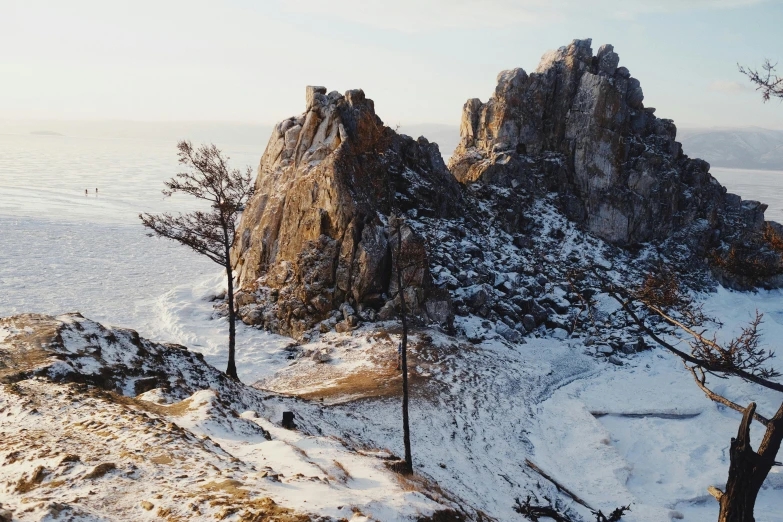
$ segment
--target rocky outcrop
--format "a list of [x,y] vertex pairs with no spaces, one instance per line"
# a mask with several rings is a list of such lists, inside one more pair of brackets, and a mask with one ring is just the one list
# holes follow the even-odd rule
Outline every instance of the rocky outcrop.
[[[553,192],[564,215],[611,244],[626,245],[678,237],[690,245],[696,257],[710,256],[720,261],[742,250],[755,259],[732,263],[738,266],[748,262],[764,264],[765,285],[781,271],[780,252],[775,252],[765,238],[764,205],[730,194],[710,175],[708,162],[684,156],[673,121],[656,117],[654,108],[644,106],[642,86],[625,67],[619,67],[619,58],[611,45],[603,45],[594,56],[589,40],[574,40],[570,45],[545,54],[536,71],[528,75],[522,68],[500,72],[495,92],[486,103],[471,98],[464,106],[461,127],[461,140],[448,165],[458,180],[466,184],[486,184],[506,189],[502,205],[512,210],[505,226],[510,233],[521,232],[524,219],[520,219],[533,197]],[[743,275],[741,286],[748,286]]]
[[26,379],[41,377],[60,383],[76,383],[92,385],[105,390],[132,397],[154,389],[162,389],[173,398],[180,400],[201,389],[214,388],[231,382],[225,375],[205,363],[202,354],[190,351],[182,345],[166,343],[155,343],[140,337],[136,331],[123,328],[108,329],[74,312],[54,317],[36,314],[24,314],[0,319],[0,333],[5,332],[0,349],[0,384],[14,383]]
[[618,244],[629,244],[665,238],[700,219],[708,219],[710,230],[720,234],[724,224],[718,217],[725,210],[737,210],[735,202],[709,173],[709,163],[687,158],[676,140],[676,127],[672,121],[655,117],[655,108],[645,107],[642,88],[625,67],[618,67],[619,58],[611,45],[603,45],[594,56],[589,40],[575,40],[568,46],[546,54],[535,72],[528,74],[521,69],[500,72],[495,92],[485,104],[474,98],[465,103],[461,127],[461,142],[450,161],[451,172],[463,183],[486,182],[530,189],[555,190],[567,215],[603,239]]
[[[340,306],[347,302],[359,317],[349,320],[355,323],[362,314],[374,316],[397,292],[390,288],[392,269],[388,216],[395,212],[411,216],[445,216],[456,212],[461,190],[443,162],[436,144],[395,133],[376,116],[373,102],[360,90],[327,93],[324,87],[306,87],[306,113],[277,123],[259,166],[255,194],[243,214],[232,259],[244,296],[240,313],[244,320],[289,335],[299,335],[323,319],[338,318]],[[431,277],[422,277],[412,283],[412,290],[419,298],[411,303],[414,312],[432,320],[426,310],[444,307],[429,301]],[[423,241],[410,229],[403,228],[405,241],[412,244]],[[421,262],[428,272],[425,250]]]
[[[730,194],[709,174],[709,163],[683,155],[673,121],[656,117],[654,108],[645,107],[641,85],[620,62],[611,45],[602,46],[594,56],[590,40],[574,40],[570,45],[546,54],[533,74],[518,68],[500,73],[494,95],[485,103],[473,98],[464,105],[460,142],[446,170],[436,145],[400,135],[384,125],[361,90],[327,93],[324,87],[307,87],[305,113],[277,124],[259,166],[255,194],[243,215],[231,260],[239,280],[239,313],[245,322],[297,337],[321,323],[319,331],[354,329],[360,321],[392,318],[398,308],[396,277],[392,261],[397,242],[388,219],[397,213],[409,220],[402,230],[406,302],[421,320],[449,325],[454,311],[471,309],[483,317],[496,314],[519,332],[531,331],[522,322],[541,324],[557,310],[547,314],[526,302],[513,312],[481,303],[480,285],[495,286],[494,269],[481,253],[481,241],[464,244],[464,230],[483,230],[485,235],[496,234],[496,226],[512,237],[516,247],[526,249],[542,224],[534,215],[537,201],[548,200],[579,227],[618,247],[647,242],[685,248],[678,261],[703,266],[706,258],[722,284],[738,287],[777,286],[782,271],[783,237],[764,220],[765,205]],[[459,244],[460,255],[434,254],[439,243]]]

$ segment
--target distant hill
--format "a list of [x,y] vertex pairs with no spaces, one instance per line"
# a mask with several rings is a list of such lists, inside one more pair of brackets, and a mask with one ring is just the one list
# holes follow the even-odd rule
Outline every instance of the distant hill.
[[460,137],[458,125],[436,124],[421,123],[423,124],[401,125],[397,132],[416,138],[420,136],[424,136],[431,142],[437,143],[445,162],[451,156],[459,142]]
[[[755,127],[743,128],[692,128],[678,129],[678,139],[683,145],[684,152],[690,157],[704,159],[715,167],[772,170],[783,170],[783,130],[766,129]],[[451,156],[460,140],[458,125],[420,123],[422,124],[400,125],[398,132],[417,138],[424,135],[430,142],[436,142],[445,161]]]
[[775,170],[783,170],[783,130],[774,130],[755,127],[738,128],[678,129],[678,139],[683,145],[684,152],[691,157],[697,157],[705,160],[715,167]]

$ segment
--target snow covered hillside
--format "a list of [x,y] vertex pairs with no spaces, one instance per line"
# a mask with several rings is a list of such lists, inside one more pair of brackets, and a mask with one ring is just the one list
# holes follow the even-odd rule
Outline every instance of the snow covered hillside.
[[[716,517],[717,505],[706,493],[707,485],[724,485],[728,465],[726,449],[740,416],[711,402],[696,389],[679,361],[657,350],[607,356],[583,339],[528,338],[526,343],[511,343],[488,330],[477,344],[428,329],[416,329],[411,345],[412,429],[416,479],[405,479],[385,468],[385,460],[403,452],[399,427],[399,375],[394,369],[400,328],[393,322],[342,334],[332,332],[311,343],[287,348],[290,366],[256,368],[267,373],[251,388],[230,382],[195,353],[178,346],[150,343],[129,330],[104,328],[75,314],[55,317],[27,315],[0,321],[2,400],[0,404],[0,503],[19,520],[49,520],[62,513],[74,520],[183,519],[267,520],[254,517],[287,514],[291,519],[414,520],[442,509],[457,508],[469,519],[524,520],[515,510],[517,498],[550,499],[566,513],[591,521],[590,510],[569,496],[604,512],[630,503],[626,521],[709,520]],[[780,291],[752,295],[721,290],[705,298],[708,311],[730,318],[729,311],[758,307],[769,315],[765,331],[771,339],[783,334]],[[783,510],[783,468],[776,467],[768,479],[758,501],[757,521],[778,521]],[[779,398],[761,395],[749,385],[728,381],[721,389],[739,400],[757,400],[767,413]],[[282,429],[280,420],[284,410],[296,412],[297,431]],[[726,325],[727,335],[744,322],[744,314],[735,314]],[[622,315],[608,300],[600,307],[609,317]],[[460,328],[484,328],[467,322]]]
[[[284,429],[279,422],[283,411],[295,407],[297,400],[275,397],[231,381],[203,361],[203,357],[180,346],[150,343],[131,330],[107,329],[76,314],[57,316],[24,315],[0,320],[0,505],[2,520],[230,520],[257,521],[356,520],[427,520],[433,513],[451,508],[452,503],[427,481],[409,481],[386,469],[385,462],[390,456],[382,449],[358,449],[340,439]],[[313,419],[296,421],[314,427]]]

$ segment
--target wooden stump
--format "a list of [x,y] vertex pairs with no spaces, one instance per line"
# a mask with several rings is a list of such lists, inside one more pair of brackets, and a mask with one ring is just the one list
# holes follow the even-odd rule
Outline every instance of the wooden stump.
[[294,422],[294,413],[290,411],[284,411],[282,421],[282,426],[287,429],[295,429],[296,425]]

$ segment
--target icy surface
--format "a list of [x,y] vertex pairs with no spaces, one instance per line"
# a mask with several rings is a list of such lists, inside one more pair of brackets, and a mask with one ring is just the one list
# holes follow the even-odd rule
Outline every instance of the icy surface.
[[[15,135],[0,135],[0,308],[0,317],[29,312],[50,314],[77,311],[101,323],[135,328],[143,336],[157,341],[176,342],[203,352],[218,368],[224,365],[228,322],[214,316],[209,299],[225,287],[223,271],[211,261],[169,241],[147,236],[136,215],[141,212],[175,212],[191,210],[193,202],[185,198],[163,198],[163,181],[179,172],[175,143],[135,140]],[[258,377],[252,363],[274,356],[275,350],[290,341],[240,326],[238,357],[241,378],[251,381]],[[259,155],[242,148],[225,148],[234,166],[257,165]]]
[[[526,457],[596,508],[609,509],[621,503],[633,503],[627,521],[714,520],[718,507],[705,488],[726,483],[728,443],[736,431],[740,415],[716,406],[699,393],[678,361],[657,350],[637,355],[618,366],[596,357],[576,340],[529,339],[527,344],[513,346],[494,338],[452,349],[448,341],[435,338],[434,351],[422,351],[413,373],[423,381],[411,409],[416,467],[462,501],[502,520],[514,519],[513,500],[532,492],[558,495],[554,488],[524,464]],[[177,342],[204,353],[208,361],[221,369],[225,363],[226,321],[214,315],[211,298],[225,286],[220,268],[182,247],[145,236],[136,213],[189,209],[187,200],[162,200],[162,181],[177,172],[174,143],[4,135],[0,141],[0,317],[23,312],[59,313],[76,310],[99,322],[133,328],[152,340]],[[303,350],[327,349],[331,360],[319,364],[309,356],[288,360],[290,339],[239,326],[237,352],[240,377],[272,391],[306,395],[315,400],[296,403],[312,430],[344,439],[349,446],[403,452],[398,428],[399,402],[395,393],[361,399],[362,387],[344,377],[387,371],[395,350],[373,338],[349,335],[323,340]],[[783,296],[781,292],[738,293],[722,289],[705,297],[707,311],[725,320],[727,335],[748,319],[757,306],[765,315],[765,340],[772,345],[783,336]],[[713,169],[713,174],[733,192],[769,203],[768,219],[783,220],[783,176]],[[188,428],[210,434],[231,452],[248,461],[262,442],[220,432],[199,420],[198,412],[214,403],[206,391],[194,397],[200,406],[176,422],[189,422]],[[783,472],[777,466],[760,494],[757,521],[783,521]],[[730,380],[714,386],[740,403],[759,402],[759,411],[770,416],[782,397]],[[317,462],[337,454],[326,442],[280,431],[276,466],[286,465],[286,442],[300,446]],[[226,148],[237,166],[257,163],[258,153]],[[287,403],[269,398],[265,418],[277,418]],[[588,512],[562,495],[557,498],[585,517]],[[463,318],[460,327],[482,329],[477,318]],[[609,299],[601,300],[608,314],[617,310]],[[762,432],[754,425],[753,444],[758,444]],[[109,409],[100,415],[121,415]]]

